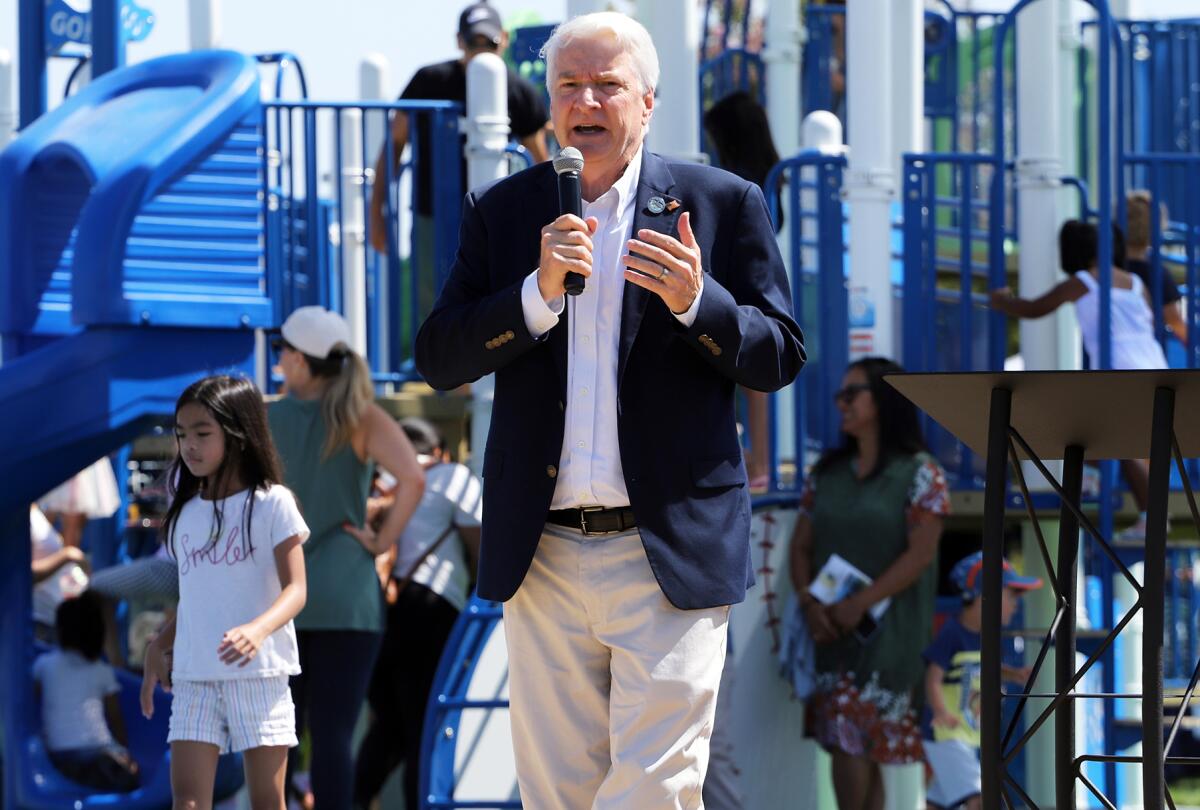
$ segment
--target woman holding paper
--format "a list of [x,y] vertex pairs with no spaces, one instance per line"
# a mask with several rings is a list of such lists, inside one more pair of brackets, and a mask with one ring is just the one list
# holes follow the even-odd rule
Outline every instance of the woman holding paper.
[[834,400],[842,416],[843,442],[820,459],[807,479],[790,551],[791,577],[816,646],[816,686],[806,706],[808,732],[832,757],[834,787],[840,809],[865,810],[884,807],[884,790],[880,765],[916,762],[922,760],[921,734],[917,720],[924,668],[920,652],[931,638],[936,584],[936,552],[950,500],[942,469],[925,449],[916,408],[883,380],[883,375],[904,370],[886,358],[867,357],[850,364]]

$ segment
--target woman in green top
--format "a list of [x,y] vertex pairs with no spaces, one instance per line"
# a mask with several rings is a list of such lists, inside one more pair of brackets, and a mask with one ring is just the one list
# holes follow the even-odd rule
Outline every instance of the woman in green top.
[[[791,576],[816,647],[816,686],[806,705],[806,730],[832,757],[834,787],[839,807],[866,810],[884,807],[884,790],[880,765],[916,762],[922,759],[921,736],[916,713],[925,668],[920,654],[931,638],[936,584],[935,556],[949,497],[941,468],[924,449],[916,408],[883,380],[883,375],[904,370],[888,359],[873,357],[851,363],[834,398],[842,418],[843,443],[818,461],[806,483],[790,551]],[[808,589],[833,553],[857,568],[872,581],[829,606],[818,602]],[[886,597],[892,601],[872,632],[867,609]]]
[[[308,579],[308,602],[295,620],[302,673],[291,680],[298,735],[307,725],[311,740],[311,787],[316,809],[352,806],[354,765],[350,739],[361,710],[384,629],[384,605],[373,559],[394,545],[422,497],[425,479],[413,448],[396,422],[375,403],[370,374],[363,358],[349,348],[352,336],[344,318],[319,307],[302,307],[284,322],[276,348],[288,395],[268,408],[270,427],[285,469],[284,482],[296,495],[312,534],[304,548]],[[367,501],[375,463],[398,479],[397,496],[377,534],[366,526]],[[295,755],[289,758],[289,771],[294,770]]]

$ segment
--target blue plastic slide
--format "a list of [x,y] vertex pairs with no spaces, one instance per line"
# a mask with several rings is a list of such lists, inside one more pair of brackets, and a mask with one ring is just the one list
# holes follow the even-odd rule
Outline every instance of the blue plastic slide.
[[165,741],[169,699],[161,694],[155,720],[147,725],[135,708],[135,683],[127,679],[122,700],[133,751],[143,768],[143,786],[131,794],[96,795],[56,774],[43,751],[30,674],[33,652],[29,594],[31,586],[28,504],[85,465],[171,417],[175,398],[190,381],[216,370],[252,370],[255,328],[273,325],[275,309],[266,283],[263,219],[263,115],[254,60],[237,53],[212,51],[161,58],[109,73],[25,129],[0,156],[0,326],[4,363],[0,368],[0,707],[3,728],[3,804],[4,808],[169,807],[169,772]]

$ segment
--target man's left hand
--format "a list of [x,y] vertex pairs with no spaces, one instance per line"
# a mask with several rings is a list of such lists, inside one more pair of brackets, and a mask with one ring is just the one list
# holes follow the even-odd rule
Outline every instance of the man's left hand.
[[622,258],[627,280],[658,295],[674,314],[683,314],[690,308],[700,290],[703,271],[700,250],[690,224],[690,212],[684,212],[679,219],[679,239],[648,229],[641,230],[627,244],[629,252]]

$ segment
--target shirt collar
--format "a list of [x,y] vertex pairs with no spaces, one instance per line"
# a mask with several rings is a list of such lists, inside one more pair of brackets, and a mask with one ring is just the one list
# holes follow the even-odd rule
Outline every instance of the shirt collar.
[[606,192],[590,204],[595,205],[614,192],[616,193],[616,201],[615,212],[619,217],[631,203],[636,196],[636,191],[640,177],[640,172],[644,146],[640,146],[623,173]]
[[614,185],[618,195],[618,202],[617,209],[619,213],[624,212],[635,196],[640,177],[640,171],[642,163],[643,148],[640,144],[638,149],[624,172]]

